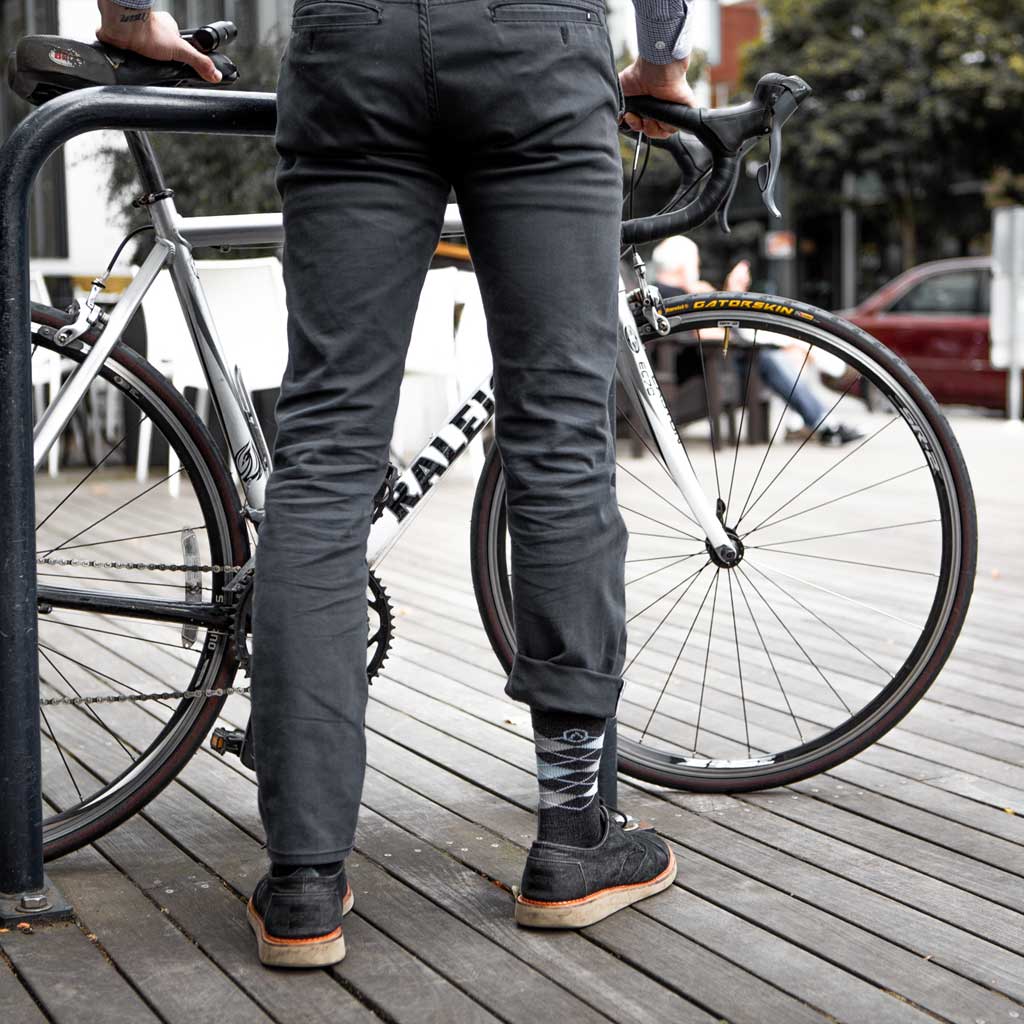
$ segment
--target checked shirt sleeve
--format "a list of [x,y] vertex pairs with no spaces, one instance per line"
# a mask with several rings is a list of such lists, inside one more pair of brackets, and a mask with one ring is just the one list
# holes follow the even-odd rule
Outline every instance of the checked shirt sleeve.
[[639,57],[650,63],[665,64],[688,57],[691,49],[686,26],[687,4],[684,0],[634,0],[638,41]]
[[152,8],[153,4],[153,0],[112,0],[116,5],[134,10],[147,10]]

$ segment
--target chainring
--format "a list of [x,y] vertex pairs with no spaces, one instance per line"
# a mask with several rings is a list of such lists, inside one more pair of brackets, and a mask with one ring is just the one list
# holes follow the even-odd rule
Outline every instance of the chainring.
[[[392,643],[394,624],[393,606],[382,582],[372,570],[368,570],[368,588],[367,592],[368,608],[367,674],[370,682],[379,674],[387,659]],[[235,609],[233,634],[236,656],[246,675],[250,674],[251,654],[249,643],[251,627],[254,568],[251,561],[228,586],[237,593]]]

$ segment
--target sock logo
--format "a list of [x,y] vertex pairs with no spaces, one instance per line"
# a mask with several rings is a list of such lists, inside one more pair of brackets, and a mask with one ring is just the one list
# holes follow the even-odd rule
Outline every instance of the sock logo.
[[569,743],[582,743],[590,739],[590,734],[584,729],[575,728],[564,731],[561,737],[562,740]]

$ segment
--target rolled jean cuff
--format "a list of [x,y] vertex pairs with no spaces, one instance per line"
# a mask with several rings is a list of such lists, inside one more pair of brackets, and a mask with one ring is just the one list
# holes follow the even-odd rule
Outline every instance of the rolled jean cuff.
[[516,654],[504,693],[512,698],[527,704],[532,710],[578,714],[601,718],[610,718],[615,716],[623,681],[621,676],[610,675],[582,668],[562,665],[533,659]]
[[304,866],[334,863],[345,860],[352,853],[352,846],[345,849],[314,853],[286,854],[276,852],[268,847],[267,852],[268,858],[272,863],[287,866]]

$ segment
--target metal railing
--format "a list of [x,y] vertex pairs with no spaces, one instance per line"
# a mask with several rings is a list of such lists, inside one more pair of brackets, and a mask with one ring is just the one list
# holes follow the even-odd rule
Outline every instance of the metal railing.
[[40,720],[37,645],[37,615],[29,277],[29,199],[33,183],[49,156],[69,139],[100,129],[271,136],[276,126],[276,100],[272,94],[153,88],[104,87],[79,90],[51,100],[22,121],[0,150],[0,920],[65,916],[70,910],[45,877],[43,866]]

